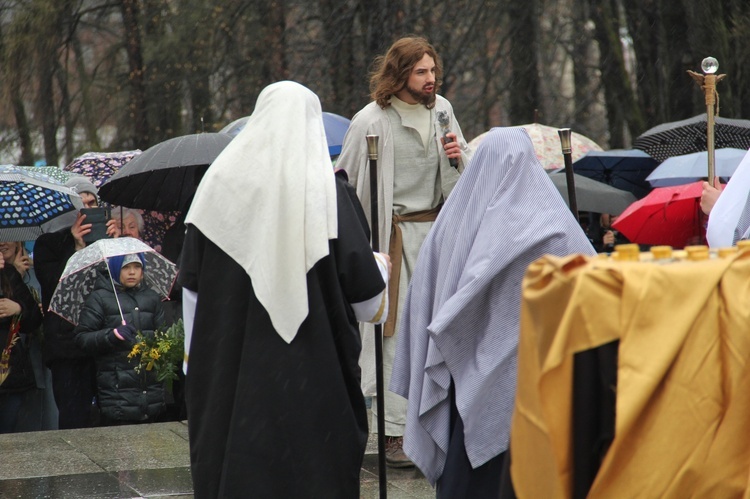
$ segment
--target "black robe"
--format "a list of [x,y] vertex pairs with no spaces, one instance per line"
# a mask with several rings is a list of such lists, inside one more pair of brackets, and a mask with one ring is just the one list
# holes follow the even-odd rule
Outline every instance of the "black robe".
[[337,178],[338,238],[329,242],[330,252],[307,273],[309,313],[294,340],[288,345],[274,330],[269,316],[256,297],[248,273],[192,225],[188,225],[180,267],[180,283],[198,294],[186,385],[192,475],[196,497],[359,498],[359,474],[367,441],[367,419],[364,399],[360,388],[358,359],[362,344],[350,304],[376,297],[385,287],[358,215],[362,207],[353,204],[344,182]]

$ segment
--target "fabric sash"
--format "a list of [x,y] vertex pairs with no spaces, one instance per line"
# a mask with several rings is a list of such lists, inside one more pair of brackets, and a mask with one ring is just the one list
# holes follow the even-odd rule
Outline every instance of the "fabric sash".
[[394,336],[397,317],[398,302],[399,292],[400,273],[402,262],[403,247],[402,236],[402,232],[399,224],[403,222],[435,222],[443,204],[441,203],[435,207],[429,210],[424,210],[403,214],[393,214],[389,250],[392,267],[389,283],[389,310],[387,319],[384,326],[383,333],[384,338]]

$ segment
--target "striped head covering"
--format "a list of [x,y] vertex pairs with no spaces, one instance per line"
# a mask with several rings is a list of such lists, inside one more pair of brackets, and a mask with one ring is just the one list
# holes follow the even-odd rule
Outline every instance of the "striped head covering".
[[596,254],[590,243],[536,157],[530,138],[522,128],[494,128],[484,139],[445,204],[436,222],[421,248],[403,311],[390,389],[408,399],[404,451],[419,467],[433,485],[443,473],[450,435],[450,382],[455,386],[456,404],[464,425],[466,451],[473,468],[478,467],[507,449],[515,394],[522,280],[529,264],[545,254],[564,255],[575,253]]
[[715,248],[735,245],[739,239],[747,239],[750,231],[750,151],[748,151],[740,163],[716,202],[711,211],[708,222],[706,237],[710,247]]

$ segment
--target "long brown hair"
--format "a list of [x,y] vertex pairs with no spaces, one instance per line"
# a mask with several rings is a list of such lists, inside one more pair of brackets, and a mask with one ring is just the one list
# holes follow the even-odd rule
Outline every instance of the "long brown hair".
[[[0,291],[2,291],[2,297],[12,299],[14,295],[12,286],[8,277],[2,276],[4,277],[0,277]],[[15,247],[15,251],[14,260],[23,254],[23,242],[14,242],[12,243]],[[4,268],[0,272],[4,273],[9,272],[14,272],[10,270],[5,271],[9,266],[13,266],[13,263],[5,259],[4,264]]]
[[[398,40],[392,45],[384,56],[379,56],[375,59],[373,69],[370,78],[370,85],[371,97],[383,109],[390,105],[389,99],[394,94],[403,89],[407,82],[413,68],[426,54],[434,59],[436,67],[435,93],[439,91],[442,81],[443,71],[442,62],[434,48],[425,38],[416,36],[408,36]],[[434,103],[428,107],[434,107]]]

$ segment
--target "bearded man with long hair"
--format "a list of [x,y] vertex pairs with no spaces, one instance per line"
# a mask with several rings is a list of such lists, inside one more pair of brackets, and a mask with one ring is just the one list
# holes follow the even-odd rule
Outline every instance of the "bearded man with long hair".
[[[336,166],[346,171],[364,207],[370,206],[370,188],[367,150],[365,136],[371,134],[380,136],[378,150],[379,165],[378,192],[380,248],[388,248],[393,266],[389,288],[390,313],[384,328],[384,370],[385,386],[389,384],[398,333],[399,310],[404,300],[419,250],[439,211],[469,160],[470,151],[448,100],[438,94],[443,77],[442,62],[433,46],[423,37],[409,36],[397,40],[384,55],[376,58],[370,84],[372,101],[354,116],[342,146],[342,151]],[[392,467],[414,467],[401,448],[406,420],[406,399],[386,391],[384,403],[385,434],[387,438],[386,463]],[[360,363],[362,370],[362,387],[365,395],[374,397],[376,391],[373,328],[372,324],[361,324],[363,348]],[[373,422],[377,416],[377,401],[373,398]],[[444,126],[451,131],[444,139]]]

